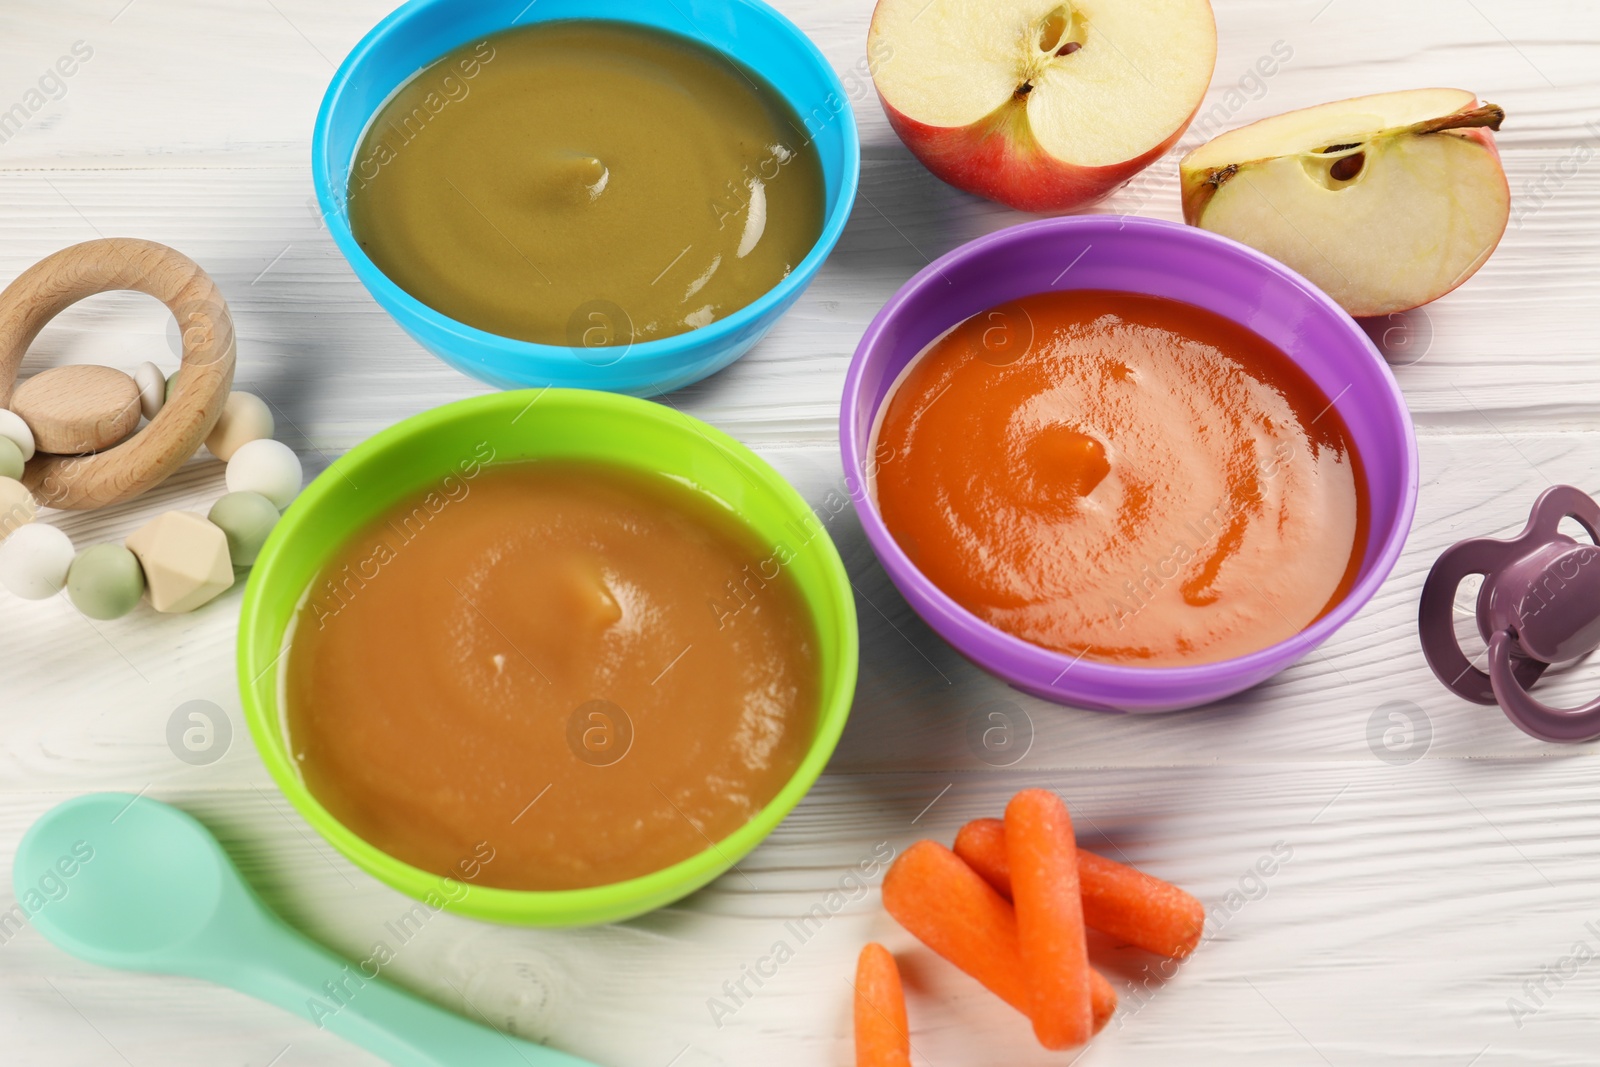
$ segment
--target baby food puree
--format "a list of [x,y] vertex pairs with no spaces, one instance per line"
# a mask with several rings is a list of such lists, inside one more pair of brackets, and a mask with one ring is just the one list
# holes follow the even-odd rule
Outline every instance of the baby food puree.
[[721,319],[765,294],[806,256],[822,231],[824,188],[820,157],[794,110],[762,77],[696,41],[624,22],[563,19],[513,28],[449,52],[404,85],[374,118],[351,169],[348,202],[352,232],[376,265],[401,288],[441,313],[491,333],[528,341],[593,348],[673,336]]
[[1047,648],[1107,662],[1151,666],[1199,664],[1238,656],[1292,637],[1337,602],[1355,580],[1367,526],[1362,469],[1336,408],[1288,356],[1244,327],[1195,306],[1144,295],[1088,290],[1036,294],[971,317],[941,337],[907,367],[881,412],[875,440],[877,502],[887,528],[921,571],[962,606],[1000,629]]
[[772,555],[721,504],[668,478],[589,464],[545,461],[486,467],[472,479],[404,501],[342,548],[329,562],[297,614],[285,673],[289,745],[309,789],[334,816],[377,848],[429,872],[447,873],[485,841],[495,850],[476,883],[528,891],[590,887],[651,873],[704,850],[742,825],[781,790],[809,748],[820,698],[815,625],[792,577],[780,569],[750,586],[755,567]]

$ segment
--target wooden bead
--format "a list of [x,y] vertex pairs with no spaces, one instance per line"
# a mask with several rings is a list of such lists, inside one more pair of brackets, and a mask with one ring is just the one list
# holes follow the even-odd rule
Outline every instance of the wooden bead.
[[77,455],[102,451],[124,440],[137,428],[141,414],[140,389],[130,376],[113,368],[91,365],[75,365],[44,370],[17,387],[10,409],[27,423],[39,451],[59,455]]
[[4,541],[15,530],[32,522],[37,514],[37,504],[31,491],[22,482],[9,478],[0,478],[0,542]]
[[226,536],[222,530],[198,514],[173,510],[152,520],[129,537],[126,543],[141,564],[152,606],[159,612],[177,613],[195,610],[230,588],[235,580]]

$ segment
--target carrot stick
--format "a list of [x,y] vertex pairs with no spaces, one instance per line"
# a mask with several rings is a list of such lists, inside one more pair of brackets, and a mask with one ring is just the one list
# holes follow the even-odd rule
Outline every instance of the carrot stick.
[[879,943],[868,943],[859,955],[855,981],[854,1022],[857,1067],[911,1067],[909,1033],[905,1001],[900,976],[893,955]]
[[1020,965],[1015,914],[1009,904],[958,857],[934,841],[919,841],[908,848],[893,864],[881,883],[885,910],[920,941],[1026,1015],[1032,1000]]
[[1160,955],[1181,959],[1192,953],[1200,942],[1206,915],[1202,903],[1186,891],[1134,868],[1079,849],[1078,861],[1085,921],[1099,931]]
[[953,852],[966,862],[1006,899],[1011,899],[1012,893],[1009,861],[1007,856],[1004,824],[1000,819],[980,818],[968,822],[958,832],[953,845]]
[[1030,1016],[1036,1037],[1047,1049],[1064,1049],[1084,1044],[1093,1034],[1090,972],[1073,829],[1067,809],[1056,794],[1039,788],[1019,792],[1006,807],[1005,828],[1021,955],[1032,996]]
[[[1143,949],[1174,958],[1185,958],[1197,947],[1204,928],[1205,910],[1199,900],[1178,887],[1128,866],[1080,849],[1077,853],[1085,925]],[[954,851],[1006,898],[1011,898],[1010,870],[1005,847],[1004,824],[998,819],[980,819],[967,823],[957,834]]]
[[1093,1028],[1093,1034],[1098,1034],[1114,1015],[1118,1002],[1117,994],[1106,979],[1097,971],[1090,968],[1091,987],[1090,991]]
[[[919,841],[906,850],[892,865],[882,884],[883,905],[896,920],[929,948],[978,981],[1018,1011],[1029,1015],[1031,999],[1018,944],[1016,913],[1010,904],[959,857],[934,841]],[[1096,1031],[1115,1013],[1117,994],[1102,976],[1091,970],[1093,1010]]]

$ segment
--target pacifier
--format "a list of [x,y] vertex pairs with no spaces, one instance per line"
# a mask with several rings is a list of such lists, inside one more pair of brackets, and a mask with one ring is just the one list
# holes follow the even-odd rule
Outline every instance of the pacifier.
[[[1551,664],[1576,660],[1600,647],[1600,546],[1581,542],[1557,530],[1562,518],[1574,518],[1593,540],[1600,542],[1600,504],[1576,487],[1561,485],[1545,490],[1534,503],[1525,529],[1513,539],[1476,538],[1458,543],[1438,557],[1423,586],[1419,609],[1419,631],[1424,654],[1435,675],[1453,692],[1478,704],[1499,704],[1509,719],[1528,734],[1549,742],[1581,742],[1600,737],[1600,697],[1571,709],[1551,707],[1535,699],[1528,691]],[[1456,637],[1453,616],[1456,589],[1468,575],[1484,576],[1475,607],[1478,630],[1487,644],[1488,673],[1469,663]]]

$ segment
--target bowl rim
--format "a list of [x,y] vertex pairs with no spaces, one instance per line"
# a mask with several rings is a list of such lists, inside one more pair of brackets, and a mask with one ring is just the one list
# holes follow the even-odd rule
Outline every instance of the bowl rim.
[[[646,419],[694,438],[693,447],[711,449],[744,472],[794,518],[815,518],[811,506],[785,478],[744,444],[712,426],[664,404],[602,391],[551,388],[494,392],[447,403],[412,416],[369,437],[339,457],[310,484],[284,514],[265,543],[244,591],[235,656],[242,710],[255,747],[279,791],[320,835],[359,867],[382,882],[421,901],[453,879],[408,864],[367,842],[326,809],[301,779],[290,757],[278,697],[262,697],[263,681],[276,694],[284,634],[292,622],[265,605],[266,589],[311,514],[344,488],[346,476],[382,459],[394,445],[430,434],[443,424],[503,410],[511,414],[525,409],[531,393],[543,406],[564,405],[582,413],[629,420]],[[470,891],[439,906],[459,914],[505,923],[557,926],[619,921],[670,903],[716,879],[768,836],[810,791],[834,752],[852,708],[859,666],[859,633],[850,580],[836,546],[826,531],[808,543],[817,545],[824,598],[803,595],[819,631],[830,627],[837,636],[839,658],[832,686],[823,691],[814,734],[806,753],[782,788],[751,818],[731,834],[671,866],[623,881],[579,889],[517,891],[455,878]],[[253,650],[276,631],[279,638],[265,642],[278,653],[262,664]],[[320,565],[339,546],[327,543],[312,549]],[[765,541],[736,511],[740,522]]]
[[[379,21],[347,54],[332,77],[319,105],[312,136],[312,180],[322,219],[339,250],[378,303],[391,314],[472,345],[475,351],[453,357],[493,370],[489,360],[572,361],[571,370],[607,377],[644,372],[666,377],[707,350],[736,343],[740,334],[778,310],[808,285],[837,244],[852,213],[860,182],[860,137],[849,95],[838,75],[814,42],[787,17],[762,0],[722,0],[769,19],[801,57],[816,69],[841,108],[831,116],[840,123],[844,150],[837,193],[826,211],[820,233],[805,257],[769,291],[720,320],[673,336],[619,346],[623,351],[613,363],[587,364],[569,346],[521,340],[489,332],[439,312],[397,285],[364,251],[354,237],[343,197],[349,179],[350,163],[339,169],[345,182],[335,189],[327,157],[333,115],[345,90],[387,38],[404,24],[431,9],[458,4],[466,0],[409,0]],[[548,20],[539,5],[531,5],[498,32]],[[701,37],[700,44],[744,66],[751,66]],[[638,22],[618,15],[595,16],[602,21]],[[773,86],[785,103],[801,113],[795,101]]]
[[[1017,674],[992,662],[1002,656],[1054,679],[1047,689],[1070,703],[1077,693],[1088,689],[1117,694],[1181,690],[1185,686],[1209,692],[1244,679],[1271,674],[1322,643],[1347,622],[1369,601],[1392,572],[1411,530],[1419,487],[1419,464],[1414,423],[1393,373],[1367,334],[1341,306],[1298,272],[1248,245],[1198,227],[1143,216],[1094,214],[1038,219],[1007,227],[967,242],[938,257],[904,283],[873,318],[853,354],[843,388],[839,425],[841,454],[847,478],[860,488],[850,496],[871,546],[887,572],[920,616],[931,611],[939,617],[928,622],[981,668],[1017,681]],[[856,416],[872,402],[864,388],[867,366],[875,360],[885,334],[915,294],[935,283],[946,284],[945,272],[964,262],[1001,254],[1043,231],[1107,242],[1141,232],[1226,253],[1290,284],[1304,300],[1338,319],[1353,343],[1373,363],[1384,400],[1405,444],[1396,478],[1401,491],[1394,523],[1383,533],[1370,563],[1338,604],[1306,628],[1274,644],[1240,656],[1196,665],[1145,667],[1106,663],[1048,649],[995,627],[960,605],[917,568],[888,530],[859,472],[866,470],[864,450],[855,438]],[[947,628],[957,630],[961,640],[948,636]],[[1221,692],[1202,701],[1220,700]]]

